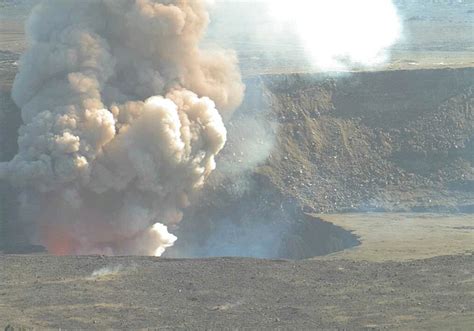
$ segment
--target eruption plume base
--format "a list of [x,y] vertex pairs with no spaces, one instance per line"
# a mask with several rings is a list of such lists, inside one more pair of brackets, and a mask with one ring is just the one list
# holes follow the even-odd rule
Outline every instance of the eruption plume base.
[[98,254],[103,255],[148,255],[158,257],[162,255],[166,249],[172,246],[177,239],[177,237],[169,233],[167,227],[160,223],[156,223],[146,230],[127,237],[117,238],[109,242],[82,242],[75,237],[75,229],[68,228],[62,225],[46,226],[41,229],[42,241],[45,245],[48,252],[54,255],[94,255]]

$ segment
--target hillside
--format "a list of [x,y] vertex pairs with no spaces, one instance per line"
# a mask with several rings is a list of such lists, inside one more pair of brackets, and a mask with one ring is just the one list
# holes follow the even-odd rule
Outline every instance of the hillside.
[[276,134],[278,147],[274,148],[269,162],[257,171],[282,191],[287,192],[318,212],[357,210],[440,210],[465,211],[472,210],[474,205],[474,141],[474,68],[451,69],[361,73],[335,79],[312,75],[268,76],[262,78],[272,112],[280,125]]

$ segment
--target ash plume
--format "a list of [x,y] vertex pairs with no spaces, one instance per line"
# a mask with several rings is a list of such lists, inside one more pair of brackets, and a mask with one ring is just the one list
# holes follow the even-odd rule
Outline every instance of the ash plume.
[[224,122],[241,102],[244,90],[234,52],[219,49],[203,50],[198,47],[209,21],[205,1],[187,0],[61,0],[45,0],[35,8],[27,24],[29,48],[20,60],[20,70],[15,80],[12,92],[13,99],[20,108],[23,124],[19,131],[19,153],[9,162],[0,164],[0,179],[7,179],[20,190],[20,216],[29,227],[31,241],[45,245],[53,254],[121,254],[160,255],[177,240],[167,229],[180,221],[190,194],[201,187],[216,165],[215,158],[227,140]]

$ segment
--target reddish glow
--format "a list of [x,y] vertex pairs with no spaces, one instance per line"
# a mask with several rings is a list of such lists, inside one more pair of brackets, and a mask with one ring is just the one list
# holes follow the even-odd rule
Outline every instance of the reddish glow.
[[43,227],[42,232],[43,242],[47,249],[50,254],[61,256],[66,255],[70,255],[75,254],[75,248],[77,247],[77,243],[66,227],[59,225],[51,226],[53,225],[47,225]]
[[[166,248],[171,247],[177,238],[168,232],[166,225],[157,223],[146,230],[134,233],[128,236],[123,236],[108,237],[108,241],[88,241],[86,246],[77,240],[77,233],[81,233],[84,228],[74,228],[59,224],[51,225],[46,225],[42,227],[42,243],[50,254],[58,256],[70,255],[97,254],[106,255],[127,254],[132,246],[137,255],[145,255],[160,256],[164,252]],[[112,233],[111,229],[102,228],[95,226],[96,233],[100,234],[107,233]]]

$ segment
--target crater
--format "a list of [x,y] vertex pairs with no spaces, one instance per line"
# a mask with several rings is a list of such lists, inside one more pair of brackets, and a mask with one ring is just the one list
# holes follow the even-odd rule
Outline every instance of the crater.
[[178,236],[178,240],[174,247],[167,252],[165,256],[187,258],[222,257],[246,257],[272,259],[305,259],[329,254],[359,245],[359,241],[355,235],[340,227],[305,213],[295,200],[283,197],[269,187],[263,188],[261,184],[253,183],[251,189],[238,198],[228,196],[229,192],[220,192],[221,198],[218,204],[214,206],[202,206],[189,211],[185,216],[179,228],[172,231]]

